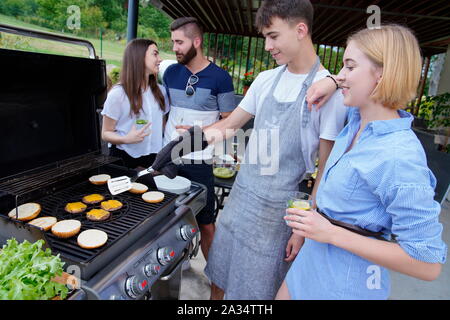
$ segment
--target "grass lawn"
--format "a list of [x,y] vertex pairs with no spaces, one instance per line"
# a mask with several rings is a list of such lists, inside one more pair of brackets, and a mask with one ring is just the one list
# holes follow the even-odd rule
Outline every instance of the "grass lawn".
[[[43,53],[85,57],[89,57],[88,50],[84,47],[63,43],[27,37],[22,37],[4,33],[1,33],[0,47],[11,49],[23,50]],[[100,39],[79,37],[69,33],[63,33],[21,21],[13,17],[0,14],[0,23],[13,26],[67,36],[86,40],[92,43],[96,51],[98,57],[106,60],[107,64],[113,64],[117,66],[121,66],[123,53],[126,45],[126,40],[117,41],[103,40],[101,43]],[[161,52],[162,59],[175,59],[175,55],[171,52]]]

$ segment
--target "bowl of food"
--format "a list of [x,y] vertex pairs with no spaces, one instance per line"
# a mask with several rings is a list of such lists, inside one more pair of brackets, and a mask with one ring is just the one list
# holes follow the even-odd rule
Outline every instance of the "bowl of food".
[[214,160],[213,167],[213,173],[215,177],[222,179],[228,179],[233,178],[237,170],[237,164],[232,156],[225,154],[227,155],[222,155],[218,157]]
[[228,179],[232,178],[235,174],[236,171],[235,168],[231,167],[227,167],[223,165],[218,165],[213,168],[213,173],[215,177],[222,179]]

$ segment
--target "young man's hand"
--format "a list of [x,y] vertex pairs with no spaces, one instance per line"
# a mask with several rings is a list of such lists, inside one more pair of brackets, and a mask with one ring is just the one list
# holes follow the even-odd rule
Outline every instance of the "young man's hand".
[[328,77],[325,78],[320,80],[312,84],[307,91],[306,95],[307,107],[311,112],[314,104],[318,111],[330,98],[336,91],[336,84],[333,80]]
[[192,126],[184,125],[178,125],[176,126],[175,127],[176,131],[181,135],[182,134],[186,131],[188,131],[191,127],[192,129]]
[[298,235],[293,233],[290,238],[286,247],[286,256],[285,260],[286,262],[290,262],[294,260],[299,252],[305,241],[304,237],[302,237]]

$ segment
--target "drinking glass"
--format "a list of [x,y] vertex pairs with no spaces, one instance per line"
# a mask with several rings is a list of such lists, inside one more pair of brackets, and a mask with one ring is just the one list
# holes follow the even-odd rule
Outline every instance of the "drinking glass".
[[[310,200],[310,195],[306,193],[302,192],[295,192],[293,196],[287,201],[287,208],[295,208],[307,211],[311,209],[313,204],[313,200]],[[286,224],[289,223],[287,222],[289,221],[285,220]],[[286,213],[286,215],[290,215],[288,214]]]

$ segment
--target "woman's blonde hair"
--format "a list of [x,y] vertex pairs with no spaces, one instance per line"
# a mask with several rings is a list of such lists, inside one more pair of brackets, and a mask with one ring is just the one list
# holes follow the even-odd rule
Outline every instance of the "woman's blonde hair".
[[372,93],[371,98],[389,108],[398,109],[405,107],[408,102],[415,98],[422,71],[422,60],[419,46],[416,38],[410,29],[399,25],[391,24],[382,26],[378,29],[364,29],[352,35],[348,38],[347,43],[354,41],[358,48],[376,65],[383,68],[382,78]]

